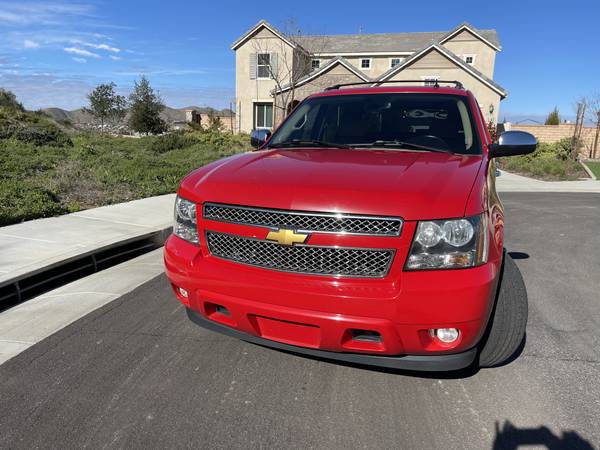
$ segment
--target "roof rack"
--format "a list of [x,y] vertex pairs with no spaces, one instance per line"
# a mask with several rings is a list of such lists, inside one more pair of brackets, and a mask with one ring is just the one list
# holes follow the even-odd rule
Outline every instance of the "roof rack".
[[454,80],[450,81],[444,80],[422,80],[402,80],[380,81],[359,82],[351,83],[338,84],[330,86],[324,89],[326,91],[332,90],[336,90],[342,87],[348,86],[363,85],[375,85],[389,83],[412,83],[435,82],[431,87],[439,88],[441,83],[446,84],[453,84],[456,89],[465,89],[462,83],[458,81]]

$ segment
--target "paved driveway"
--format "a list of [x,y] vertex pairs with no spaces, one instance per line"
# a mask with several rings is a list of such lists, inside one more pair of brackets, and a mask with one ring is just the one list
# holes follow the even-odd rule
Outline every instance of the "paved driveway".
[[145,448],[439,448],[450,449],[517,448],[519,444],[535,444],[552,448],[598,448],[600,438],[600,194],[539,194],[504,193],[508,224],[507,247],[516,257],[529,291],[530,313],[526,344],[520,357],[504,367],[444,376],[397,373],[326,362],[267,349],[205,331],[189,323],[162,276],[94,312],[0,366],[0,448],[68,447]]

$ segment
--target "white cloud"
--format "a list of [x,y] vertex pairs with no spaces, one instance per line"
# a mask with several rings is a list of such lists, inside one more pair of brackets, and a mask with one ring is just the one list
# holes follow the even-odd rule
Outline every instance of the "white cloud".
[[99,44],[76,39],[71,41],[73,42],[71,43],[90,48],[93,48],[99,50],[103,50],[114,53],[118,53],[121,52],[121,49],[104,43]]
[[56,25],[65,23],[69,18],[78,17],[92,17],[93,6],[89,5],[56,1],[45,2],[35,1],[3,1],[0,5],[0,21],[12,25],[44,24],[51,25]]
[[198,75],[204,75],[208,73],[208,69],[198,68],[199,69],[193,68],[188,69],[174,68],[162,68],[160,69],[156,68],[140,67],[133,70],[128,70],[124,71],[116,72],[117,75],[132,76],[137,76],[141,74],[147,75],[166,76],[175,76]]
[[83,45],[97,49],[104,50],[115,53],[119,53],[121,50],[118,48],[110,46],[106,44],[101,44],[83,43]]
[[29,39],[25,39],[23,43],[23,47],[27,49],[30,49],[37,48],[41,45],[35,41]]
[[121,60],[122,58],[117,56],[111,55],[109,55],[109,58],[116,61]]
[[97,54],[84,49],[79,48],[75,47],[67,47],[63,49],[65,52],[82,56],[90,57],[95,58],[100,58],[100,55]]
[[26,23],[25,21],[25,17],[21,16],[21,15],[4,10],[0,10],[0,22],[6,22],[10,23],[21,24]]
[[86,63],[87,61],[87,59],[78,57],[74,57],[71,59],[79,63]]

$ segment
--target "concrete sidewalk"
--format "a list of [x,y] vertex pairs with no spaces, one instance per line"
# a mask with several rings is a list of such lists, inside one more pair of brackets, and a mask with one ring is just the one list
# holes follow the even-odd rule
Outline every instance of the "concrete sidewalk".
[[169,228],[172,224],[174,197],[174,193],[129,202],[92,209],[57,217],[30,221],[0,228],[0,286],[65,261],[89,254],[99,249]]
[[600,193],[600,181],[590,179],[571,181],[543,181],[510,173],[505,171],[501,171],[501,175],[496,179],[496,187],[499,192],[583,192]]

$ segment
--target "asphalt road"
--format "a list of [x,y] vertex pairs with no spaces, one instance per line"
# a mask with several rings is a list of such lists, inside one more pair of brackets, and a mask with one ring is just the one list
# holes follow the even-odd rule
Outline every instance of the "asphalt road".
[[171,294],[163,275],[78,321],[0,366],[0,448],[303,448],[508,449],[527,444],[551,448],[598,448],[600,441],[600,194],[537,194],[514,193],[502,195],[507,209],[507,249],[515,255],[529,292],[530,312],[526,343],[520,356],[503,367],[441,376],[382,371],[312,359],[257,346],[205,331],[188,322],[184,311]]

